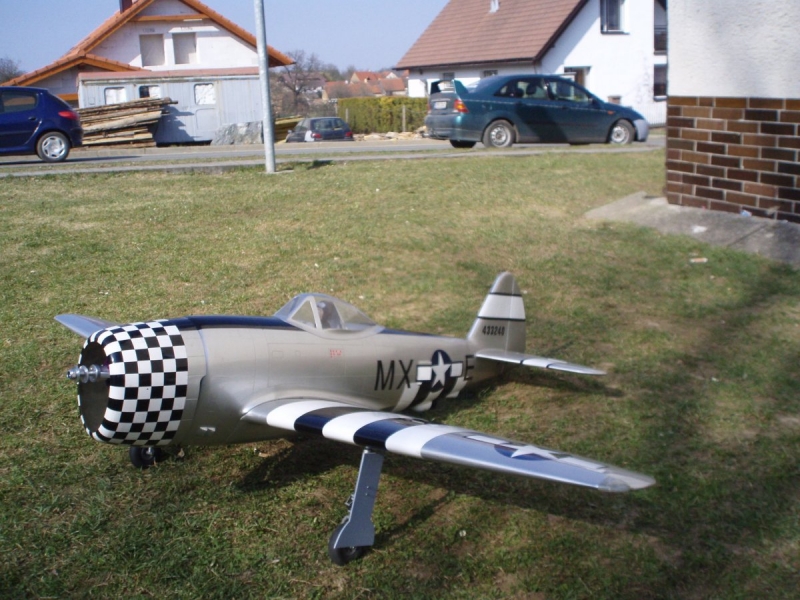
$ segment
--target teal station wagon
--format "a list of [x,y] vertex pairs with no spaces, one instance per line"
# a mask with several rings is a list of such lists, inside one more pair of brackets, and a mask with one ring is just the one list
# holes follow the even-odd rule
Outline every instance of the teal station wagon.
[[597,143],[627,144],[633,141],[645,142],[649,132],[649,125],[642,115],[630,108],[602,101],[581,86],[568,79],[552,75],[506,75],[487,77],[470,86],[464,86],[459,80],[445,80],[434,82],[425,123],[430,138],[447,139],[455,148],[472,148],[478,141],[489,147],[507,148],[516,143],[565,143],[574,144]]

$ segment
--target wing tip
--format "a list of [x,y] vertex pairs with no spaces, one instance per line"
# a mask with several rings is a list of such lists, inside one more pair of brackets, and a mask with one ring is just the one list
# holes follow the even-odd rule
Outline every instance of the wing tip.
[[604,478],[598,486],[598,489],[604,492],[615,493],[623,493],[635,490],[643,489],[655,485],[656,480],[648,476],[636,473],[613,473]]

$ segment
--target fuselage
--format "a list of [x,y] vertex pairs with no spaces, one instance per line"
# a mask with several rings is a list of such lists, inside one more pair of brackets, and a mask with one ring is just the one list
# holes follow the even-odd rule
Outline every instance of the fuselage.
[[80,365],[103,368],[109,375],[79,384],[81,416],[88,433],[97,440],[130,445],[201,445],[239,443],[286,436],[286,431],[242,419],[255,406],[306,398],[341,401],[354,406],[383,411],[426,410],[437,400],[456,396],[467,385],[495,375],[500,367],[477,358],[467,339],[412,333],[373,326],[359,330],[302,328],[281,318],[201,316],[107,328],[90,336],[84,348]]

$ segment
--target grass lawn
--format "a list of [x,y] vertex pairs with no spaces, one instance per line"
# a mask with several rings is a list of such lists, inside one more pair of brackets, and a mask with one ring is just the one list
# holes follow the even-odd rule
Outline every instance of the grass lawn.
[[[663,151],[631,154],[576,154],[297,165],[296,170],[267,178],[259,168],[216,174],[133,174],[4,179],[0,188],[0,598],[250,598],[796,598],[800,581],[800,273],[763,259],[628,225],[584,220],[584,212],[642,189],[657,196],[665,183]],[[652,475],[659,485],[641,492],[618,496],[388,455],[375,510],[376,546],[361,560],[341,569],[329,563],[325,546],[356,480],[359,450],[319,439],[186,449],[185,457],[142,472],[130,466],[126,450],[89,440],[76,416],[75,387],[63,374],[76,361],[83,341],[53,321],[56,314],[70,311],[122,322],[196,314],[271,314],[296,293],[319,290],[343,297],[386,326],[464,336],[497,272],[512,270],[526,295],[529,351],[607,369],[605,379],[515,370],[490,387],[445,403],[424,417],[573,452]]]

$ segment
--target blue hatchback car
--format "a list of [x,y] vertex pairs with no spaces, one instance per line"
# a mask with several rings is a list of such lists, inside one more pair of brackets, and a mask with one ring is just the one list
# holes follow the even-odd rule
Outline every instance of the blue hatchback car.
[[83,132],[78,114],[65,102],[44,89],[25,87],[0,87],[0,155],[36,154],[45,162],[60,162],[66,160],[71,148],[80,146],[82,142]]
[[487,77],[468,87],[457,80],[445,80],[434,82],[429,101],[429,111],[425,120],[429,137],[450,140],[451,145],[458,148],[471,148],[479,141],[488,147],[511,147],[515,142],[532,143],[568,143],[572,144],[603,143],[627,144],[633,141],[646,141],[649,131],[648,123],[642,115],[630,108],[604,102],[571,80],[553,75],[504,75]]

